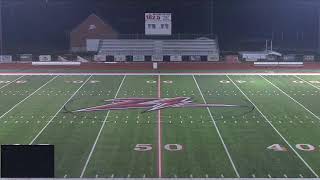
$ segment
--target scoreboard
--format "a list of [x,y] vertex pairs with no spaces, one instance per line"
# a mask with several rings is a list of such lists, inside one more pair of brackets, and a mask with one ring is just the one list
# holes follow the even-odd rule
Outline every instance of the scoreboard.
[[145,13],[145,34],[148,35],[171,35],[172,33],[172,24],[171,13]]

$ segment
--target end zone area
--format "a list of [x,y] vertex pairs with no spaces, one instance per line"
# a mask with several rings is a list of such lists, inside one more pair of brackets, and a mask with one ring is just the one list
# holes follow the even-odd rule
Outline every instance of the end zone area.
[[[168,73],[11,73],[0,73],[0,144],[54,144],[56,151],[56,177],[79,178],[204,178],[307,178],[319,177],[320,172],[320,156],[319,152],[320,138],[320,100],[320,74],[315,73]],[[108,104],[108,100],[120,98],[124,99],[141,98],[167,99],[186,96],[195,104],[234,104],[242,107],[181,107],[181,104],[173,106],[158,102],[154,104],[155,111],[145,112],[143,108],[133,109],[129,107],[116,110],[104,110],[88,112],[76,112],[76,110]]]

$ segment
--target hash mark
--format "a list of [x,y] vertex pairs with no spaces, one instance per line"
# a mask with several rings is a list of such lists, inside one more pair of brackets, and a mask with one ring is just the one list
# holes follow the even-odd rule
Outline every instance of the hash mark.
[[284,177],[287,178],[287,175],[285,174],[284,173]]
[[298,175],[302,178],[304,178],[302,174],[300,174]]
[[270,174],[268,174],[268,178],[272,178]]
[[252,174],[252,177],[255,178],[255,174]]

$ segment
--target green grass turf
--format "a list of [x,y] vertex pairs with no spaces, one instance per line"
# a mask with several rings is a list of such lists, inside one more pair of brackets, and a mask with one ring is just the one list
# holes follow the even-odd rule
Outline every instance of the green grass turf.
[[[207,108],[174,108],[161,110],[161,133],[162,177],[237,177],[237,173],[241,177],[313,177],[320,172],[320,156],[319,152],[320,138],[320,108],[320,76],[297,76],[277,75],[273,76],[245,75],[194,75],[161,75],[161,97],[191,97],[195,103],[219,103],[249,105],[250,107],[234,108],[210,108],[211,117]],[[0,144],[55,144],[56,177],[127,177],[158,177],[158,119],[157,112],[141,113],[143,110],[130,110],[71,113],[65,111],[103,104],[106,99],[130,97],[158,97],[158,76],[116,76],[98,76],[77,76],[0,76]],[[298,149],[295,144],[310,144],[317,149],[311,152]],[[266,148],[273,144],[279,144],[288,150],[284,152],[277,152]],[[148,144],[153,149],[143,152],[134,150],[137,144]],[[167,144],[182,145],[182,150],[172,151],[173,145],[168,149]],[[252,112],[250,100],[257,106]],[[66,109],[62,106],[67,102]],[[18,78],[20,83],[14,82]]]

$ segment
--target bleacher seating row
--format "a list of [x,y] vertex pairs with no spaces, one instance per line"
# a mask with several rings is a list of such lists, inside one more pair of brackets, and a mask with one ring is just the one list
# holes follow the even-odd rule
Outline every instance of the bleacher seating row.
[[200,39],[171,40],[152,40],[144,39],[146,40],[126,39],[108,39],[100,40],[97,51],[99,55],[114,56],[176,56],[207,56],[209,61],[219,61],[219,50],[218,43],[216,40],[204,38]]

